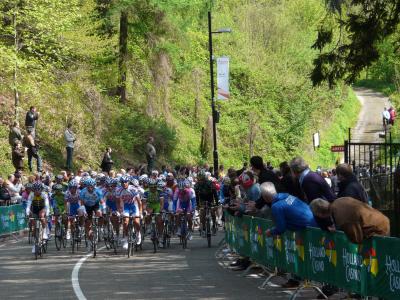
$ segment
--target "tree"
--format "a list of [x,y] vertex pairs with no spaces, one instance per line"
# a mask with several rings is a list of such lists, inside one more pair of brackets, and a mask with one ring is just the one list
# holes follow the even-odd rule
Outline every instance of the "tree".
[[[327,0],[328,14],[325,18],[324,23],[319,27],[317,39],[312,47],[319,50],[320,53],[314,61],[314,68],[311,74],[311,79],[314,85],[318,85],[326,81],[332,87],[337,81],[342,79],[349,84],[353,83],[357,78],[362,70],[370,65],[379,59],[378,44],[386,38],[394,33],[400,22],[400,0]],[[338,30],[333,26],[329,25],[329,17],[334,17],[334,23],[338,26]],[[334,35],[339,30],[339,34]]]

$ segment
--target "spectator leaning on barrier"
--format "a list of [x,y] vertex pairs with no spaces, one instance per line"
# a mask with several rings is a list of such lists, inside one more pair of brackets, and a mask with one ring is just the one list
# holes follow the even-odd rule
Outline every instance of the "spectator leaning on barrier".
[[11,196],[9,191],[7,188],[7,183],[4,179],[0,177],[0,206],[8,205],[8,204],[11,200]]
[[[272,217],[275,227],[266,231],[266,236],[270,237],[283,234],[286,230],[295,231],[301,230],[309,226],[317,226],[312,213],[308,205],[300,199],[286,193],[277,193],[274,184],[270,182],[266,182],[261,185],[261,192],[262,198],[271,208]],[[299,282],[300,278],[294,276],[293,279],[290,279],[281,287],[288,288],[299,286]]]
[[331,231],[335,231],[336,229],[344,231],[346,235],[351,242],[361,244],[364,240],[376,235],[380,235],[389,236],[390,232],[390,222],[388,218],[379,211],[371,207],[367,204],[353,198],[347,197],[337,199],[332,203],[322,199],[316,199],[311,202],[310,206],[314,215],[320,218],[329,219],[332,221],[331,226],[322,229]]
[[294,176],[299,180],[300,186],[306,197],[308,203],[317,198],[322,198],[332,202],[336,198],[332,190],[322,176],[316,173],[311,171],[308,165],[301,157],[295,157],[290,163],[290,167]]
[[339,182],[338,185],[339,190],[338,195],[339,198],[344,197],[351,197],[358,200],[362,202],[368,203],[368,197],[366,192],[362,185],[358,181],[356,177],[352,171],[352,167],[348,164],[343,163],[337,166],[336,171]]

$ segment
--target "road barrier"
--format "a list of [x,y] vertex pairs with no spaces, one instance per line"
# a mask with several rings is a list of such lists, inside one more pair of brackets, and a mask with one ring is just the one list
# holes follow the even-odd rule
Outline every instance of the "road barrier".
[[400,239],[388,237],[376,237],[365,241],[360,245],[350,243],[343,232],[329,233],[316,228],[310,228],[297,232],[287,232],[275,238],[269,238],[265,237],[265,231],[273,227],[273,223],[271,220],[245,216],[240,218],[226,214],[225,222],[226,232],[226,241],[231,249],[243,256],[247,256],[257,263],[270,268],[276,268],[299,276],[304,279],[334,285],[347,291],[357,293],[366,296],[382,297],[386,299],[400,299]]
[[21,204],[6,206],[0,206],[0,235],[11,234],[17,232],[26,228],[27,226],[25,216],[25,211]]

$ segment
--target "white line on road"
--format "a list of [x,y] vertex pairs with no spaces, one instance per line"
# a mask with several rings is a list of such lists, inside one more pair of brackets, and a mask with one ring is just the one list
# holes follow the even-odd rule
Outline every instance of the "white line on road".
[[[80,287],[79,280],[79,271],[84,262],[91,256],[92,256],[92,253],[89,253],[80,259],[75,265],[72,272],[71,278],[73,289],[78,299],[79,300],[85,300],[87,299],[84,295]],[[101,250],[105,248],[105,246],[104,246],[97,250]]]

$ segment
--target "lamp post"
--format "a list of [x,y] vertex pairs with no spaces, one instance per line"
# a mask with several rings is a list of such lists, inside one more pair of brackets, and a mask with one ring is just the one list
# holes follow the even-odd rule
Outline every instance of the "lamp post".
[[208,11],[208,20],[209,42],[209,53],[210,73],[210,77],[211,99],[212,117],[213,127],[213,160],[214,174],[215,178],[218,178],[218,169],[219,165],[218,164],[219,159],[218,157],[217,138],[216,125],[219,121],[219,113],[216,109],[215,104],[214,67],[213,47],[212,38],[212,34],[226,33],[230,33],[232,29],[226,28],[220,29],[216,31],[212,31],[212,22],[211,11]]

